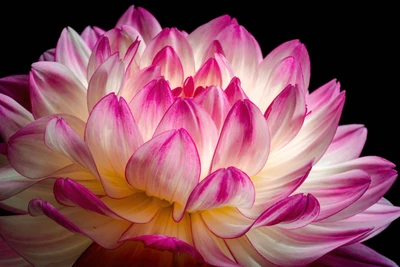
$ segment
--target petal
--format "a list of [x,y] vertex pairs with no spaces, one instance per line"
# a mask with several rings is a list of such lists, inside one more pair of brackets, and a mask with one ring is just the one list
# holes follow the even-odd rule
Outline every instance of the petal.
[[324,177],[345,172],[352,170],[357,169],[367,172],[371,179],[371,182],[366,192],[356,201],[351,205],[328,219],[333,221],[347,218],[363,211],[377,202],[386,193],[396,180],[398,175],[396,171],[392,169],[396,166],[394,164],[382,158],[373,156],[366,157],[363,157],[339,164],[331,166],[328,168],[314,168],[316,172],[311,172],[310,175],[320,177]]
[[196,66],[196,69],[199,69],[201,65],[203,65],[204,61],[208,59],[203,57],[207,54],[207,51],[212,43],[213,43],[216,36],[226,27],[232,23],[231,18],[227,15],[223,15],[212,20],[207,23],[202,25],[194,30],[187,38],[187,39],[192,47]]
[[38,61],[55,61],[55,53],[56,49],[54,48],[50,48],[52,49],[49,49],[42,53],[39,58]]
[[87,78],[86,73],[89,58],[91,51],[89,47],[77,32],[70,27],[63,28],[63,30],[59,39],[57,43],[55,54],[55,61],[61,63],[71,71],[79,80],[86,88],[87,85]]
[[90,50],[92,50],[96,44],[100,36],[102,36],[105,32],[105,31],[95,26],[94,27],[88,26],[86,27],[85,27],[80,36],[87,45]]
[[33,115],[12,98],[4,94],[0,94],[0,136],[3,142],[7,142],[10,137],[16,132],[26,125],[34,120]]
[[354,124],[350,125],[343,125],[339,126],[332,141],[324,155],[321,159],[318,164],[321,165],[331,165],[347,161],[358,158],[361,153],[365,143],[367,135],[367,129],[363,125]]
[[133,115],[142,134],[144,141],[148,141],[152,137],[157,126],[168,109],[171,106],[175,99],[167,82],[165,79],[159,79],[158,81],[154,80],[146,85],[143,89],[139,91],[129,104],[132,111]]
[[284,147],[274,153],[271,154],[264,169],[266,171],[271,171],[282,168],[289,172],[302,166],[313,159],[317,162],[323,155],[332,140],[338,126],[344,103],[345,98],[344,91],[340,95],[331,102],[325,104],[324,108],[315,111],[306,116],[303,126],[297,135]]
[[265,78],[268,77],[271,71],[278,62],[285,58],[290,56],[295,58],[301,65],[302,75],[304,78],[304,84],[305,90],[308,88],[310,79],[310,61],[308,53],[306,47],[298,39],[294,40],[288,41],[282,44],[277,47],[266,56],[262,62],[259,67],[259,73],[257,79],[257,87],[264,83],[265,85]]
[[11,266],[28,267],[33,266],[14,250],[0,237],[0,265],[5,266]]
[[189,134],[195,143],[201,162],[201,178],[204,178],[208,173],[211,160],[217,141],[218,135],[217,129],[210,115],[197,103],[190,99],[177,99],[166,112],[160,123],[155,131],[154,136],[171,129],[177,129],[184,128]]
[[175,220],[180,220],[183,215],[183,210],[191,192],[198,182],[200,174],[200,162],[195,144],[186,130],[182,129],[178,130],[172,130],[159,134],[139,148],[132,156],[129,161],[126,170],[126,174],[127,180],[134,188],[145,191],[147,195],[156,197],[171,202],[175,202],[173,215]]
[[29,76],[24,74],[25,75],[13,75],[5,77],[0,78],[0,93],[9,96],[25,108],[26,110],[31,111],[31,104],[29,92]]
[[[213,40],[205,52],[201,61],[202,63],[199,67],[205,63],[208,59],[216,57],[215,56],[215,54],[220,54],[224,56],[224,52],[222,48],[221,43],[217,40]],[[204,41],[204,39],[201,40]],[[190,40],[189,41],[190,43]],[[193,45],[192,46],[193,48]]]
[[[67,208],[63,208],[59,210],[55,209],[50,203],[37,199],[32,199],[29,204],[29,213],[33,216],[41,218],[46,216],[71,232],[81,234],[91,239],[95,242],[104,247],[109,249],[113,249],[119,246],[118,240],[122,233],[132,224],[123,220],[117,220],[107,216],[98,215],[95,213],[86,211],[77,207]],[[45,216],[39,216],[44,214]]]
[[258,108],[251,101],[246,100],[239,101],[233,106],[226,119],[212,160],[211,171],[230,166],[234,166],[247,173],[250,177],[258,173],[264,166],[268,158],[270,145],[269,131],[267,123],[264,117]]
[[204,63],[196,73],[194,77],[194,79],[195,87],[202,86],[204,87],[213,85],[218,86],[222,86],[222,76],[221,71],[216,60],[214,58],[210,58]]
[[225,90],[225,92],[231,104],[233,105],[239,100],[243,100],[248,99],[247,95],[246,94],[242,89],[240,79],[234,76]]
[[157,80],[161,78],[161,67],[152,65],[142,69],[134,74],[130,76],[125,76],[123,83],[118,95],[123,97],[129,104],[136,94],[149,83],[153,80]]
[[225,243],[224,240],[217,237],[210,232],[207,227],[198,213],[193,213],[189,216],[191,216],[192,228],[193,242],[195,247],[205,259],[207,263],[217,266],[224,266],[229,267],[233,266],[238,267],[242,265],[237,264],[231,253]]
[[78,206],[86,210],[94,212],[98,214],[111,217],[117,219],[122,219],[137,223],[146,223],[150,221],[165,204],[160,201],[160,200],[146,196],[144,193],[137,193],[122,199],[114,199],[107,197],[98,197],[85,187],[72,180],[67,178],[68,179],[58,179],[54,186],[54,195],[58,202],[65,206]]
[[250,99],[254,99],[256,104],[260,107],[261,110],[265,110],[270,104],[289,84],[296,85],[300,91],[302,91],[305,96],[305,91],[304,80],[300,62],[295,58],[290,56],[283,59],[276,64],[272,70],[264,86],[256,91],[252,91],[249,95]]
[[350,230],[342,229],[332,229],[309,225],[308,226],[294,230],[281,229],[277,227],[263,227],[251,230],[246,234],[253,247],[267,260],[279,266],[305,266],[334,249],[343,245],[363,235],[371,229],[364,229]]
[[295,229],[303,227],[309,224],[315,220],[318,216],[320,211],[320,206],[318,201],[313,195],[309,194],[305,195],[301,194],[297,194],[286,198],[280,201],[273,205],[260,215],[254,223],[253,228],[257,228],[263,226],[269,226],[278,224],[279,228],[290,229]]
[[0,219],[1,236],[7,243],[11,247],[20,255],[26,259],[30,263],[35,266],[71,266],[80,255],[88,248],[93,241],[81,235],[77,235],[60,226],[45,216],[33,217],[26,215],[18,215],[16,216],[1,216]]
[[139,7],[136,10],[133,5],[129,7],[119,19],[115,27],[120,27],[123,25],[128,25],[132,26],[138,30],[143,38],[146,44],[150,42],[153,38],[155,36],[161,31],[161,27],[159,23],[155,17],[149,12],[146,9]]
[[96,70],[91,78],[88,86],[87,97],[87,103],[89,111],[92,111],[93,107],[99,102],[99,100],[110,93],[118,93],[121,87],[124,77],[125,68],[123,62],[119,60],[119,55],[120,54],[116,53],[111,56]]
[[239,77],[245,90],[250,90],[254,84],[257,74],[258,65],[262,60],[262,53],[258,43],[255,39],[243,26],[233,24],[229,24],[217,37],[217,39],[221,44],[228,62],[230,62],[233,68],[235,75]]
[[93,156],[96,163],[99,167],[99,171],[102,177],[102,182],[108,195],[115,198],[125,197],[133,193],[131,188],[125,179],[125,170],[127,162],[133,153],[144,142],[127,103],[123,98],[118,99],[116,95],[112,93],[101,99],[91,112],[85,130],[85,140]]
[[329,82],[321,86],[317,89],[315,90],[311,93],[306,95],[306,101],[308,110],[316,110],[320,109],[335,98],[340,94],[340,83],[335,79],[334,79]]
[[311,173],[308,177],[295,192],[306,192],[315,196],[320,204],[321,210],[317,220],[321,220],[331,216],[349,206],[361,197],[365,193],[369,186],[371,181],[370,176],[365,171],[357,170],[351,170],[351,171],[340,173],[336,175],[332,175],[327,177],[315,177],[315,179]]
[[138,49],[141,48],[141,41],[137,38],[128,48],[123,58],[123,61],[125,65],[125,76],[128,77],[134,74],[139,71],[139,67],[138,65],[140,56],[139,53],[142,52]]
[[184,77],[188,76],[192,76],[194,73],[194,61],[192,48],[182,33],[175,28],[169,29],[170,28],[165,28],[158,34],[148,43],[146,48],[142,55],[140,63],[140,68],[148,67],[152,63],[154,58],[159,51],[166,46],[171,46],[174,50],[178,56],[181,62],[183,69],[184,73]]
[[87,77],[89,82],[94,73],[100,65],[101,66],[111,55],[111,48],[109,40],[106,36],[101,36],[98,41],[94,47],[92,52],[89,58],[87,70]]
[[180,86],[182,86],[184,75],[183,68],[180,60],[178,55],[171,46],[166,46],[160,50],[155,56],[152,62],[152,65],[157,65],[161,66],[161,73],[165,78],[165,79],[169,81],[169,85],[173,88]]
[[243,172],[233,167],[229,167],[226,169],[220,169],[214,172],[201,181],[193,190],[189,198],[187,205],[187,211],[192,212],[199,210],[208,210],[216,208],[221,208],[225,206],[230,206],[240,208],[251,208],[254,202],[255,196],[255,191],[254,186],[249,177]]
[[271,134],[271,151],[279,150],[291,141],[301,129],[306,115],[306,106],[303,92],[296,86],[288,85],[273,101],[268,108],[264,115],[266,118]]
[[364,245],[360,243],[356,243],[349,245],[340,247],[323,256],[314,262],[310,267],[320,267],[324,266],[337,267],[345,266],[362,267],[382,266],[387,267],[394,267],[398,266],[396,263]]
[[61,113],[72,115],[84,121],[86,121],[88,114],[86,99],[86,90],[83,85],[69,69],[59,63],[42,61],[43,62],[37,62],[32,64],[32,69],[30,73],[30,88],[33,116],[37,118],[52,114]]
[[209,113],[213,120],[219,132],[221,131],[222,127],[227,115],[232,107],[227,96],[221,88],[215,86],[211,86],[206,89],[200,93],[196,95],[193,99],[198,103]]
[[215,53],[214,56],[217,64],[221,73],[221,79],[222,81],[220,86],[224,88],[228,86],[230,82],[235,76],[233,68],[229,61],[226,59],[224,55],[217,53]]

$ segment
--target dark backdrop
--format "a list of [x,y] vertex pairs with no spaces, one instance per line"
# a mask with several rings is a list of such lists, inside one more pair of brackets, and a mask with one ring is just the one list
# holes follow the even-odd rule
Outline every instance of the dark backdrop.
[[[98,26],[104,29],[112,28],[121,14],[132,4],[146,8],[158,19],[163,27],[173,27],[190,32],[200,25],[220,15],[228,14],[235,18],[253,34],[260,44],[264,55],[281,43],[293,39],[300,39],[307,47],[311,60],[311,90],[335,78],[341,82],[343,89],[347,91],[347,98],[341,124],[357,123],[365,124],[369,131],[363,155],[379,155],[399,165],[399,101],[396,93],[399,89],[399,46],[395,39],[399,33],[399,28],[396,24],[395,7],[382,4],[352,6],[348,5],[330,4],[307,5],[304,1],[298,1],[294,4],[287,1],[276,2],[240,1],[242,3],[214,1],[138,1],[131,1],[37,1],[33,3],[13,2],[0,5],[0,49],[1,57],[0,77],[29,71],[31,63],[36,60],[43,51],[54,46],[62,29],[69,25],[80,33],[86,25]],[[398,231],[400,220],[394,222],[380,235],[367,242],[368,245],[396,262],[400,263],[400,256],[398,252]],[[398,180],[385,196],[394,204],[400,207],[400,185]]]

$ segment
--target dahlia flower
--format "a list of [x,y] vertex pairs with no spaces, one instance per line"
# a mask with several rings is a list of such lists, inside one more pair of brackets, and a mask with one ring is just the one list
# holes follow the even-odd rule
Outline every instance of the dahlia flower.
[[398,265],[361,243],[378,234],[400,215],[400,210],[383,197],[398,176],[394,164],[378,156],[360,156],[366,139],[367,130],[362,124],[338,125],[346,97],[336,79],[309,91],[310,63],[306,47],[298,40],[290,40],[280,45],[263,58],[259,45],[253,36],[234,18],[223,14],[189,33],[175,28],[162,28],[154,16],[144,9],[130,6],[110,31],[88,26],[81,34],[69,27],[63,30],[56,45],[43,53],[27,75],[14,75],[0,79],[0,132],[2,140],[0,148],[0,206],[14,214],[0,217],[0,266],[306,266],[394,266]]

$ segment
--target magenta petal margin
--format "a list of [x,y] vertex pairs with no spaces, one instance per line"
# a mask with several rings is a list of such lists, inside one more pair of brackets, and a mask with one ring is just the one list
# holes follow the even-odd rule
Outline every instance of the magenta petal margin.
[[81,34],[69,26],[63,30],[54,48],[44,51],[29,73],[0,78],[0,207],[14,214],[0,217],[0,266],[172,266],[398,266],[394,262],[361,244],[379,233],[400,216],[400,210],[383,197],[398,177],[394,164],[378,156],[360,156],[367,137],[367,129],[360,124],[338,125],[345,103],[345,91],[341,91],[339,82],[334,79],[317,88],[310,88],[310,59],[305,45],[298,40],[290,40],[278,46],[265,57],[253,35],[234,18],[223,14],[188,33],[178,28],[163,28],[154,16],[144,8],[131,6],[117,21],[114,28],[106,30],[87,26]]

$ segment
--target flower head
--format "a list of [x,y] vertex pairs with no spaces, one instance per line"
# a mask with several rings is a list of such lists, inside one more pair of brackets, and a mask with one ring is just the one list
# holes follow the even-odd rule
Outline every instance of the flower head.
[[366,128],[362,125],[338,125],[346,97],[335,78],[315,90],[309,90],[310,62],[306,47],[298,40],[286,41],[263,58],[258,42],[237,20],[226,15],[218,17],[199,27],[189,34],[176,28],[163,28],[147,10],[131,6],[110,31],[88,26],[81,34],[69,27],[63,30],[55,47],[43,53],[28,75],[11,76],[0,79],[1,162],[0,171],[0,206],[16,215],[0,217],[0,248],[8,254],[0,254],[0,263],[69,266],[94,266],[169,265],[188,266],[287,266],[328,265],[332,262],[357,261],[386,266],[396,266],[393,262],[366,247],[360,243],[379,233],[400,215],[400,209],[382,197],[398,177],[394,164],[377,156],[360,156],[366,139]]

